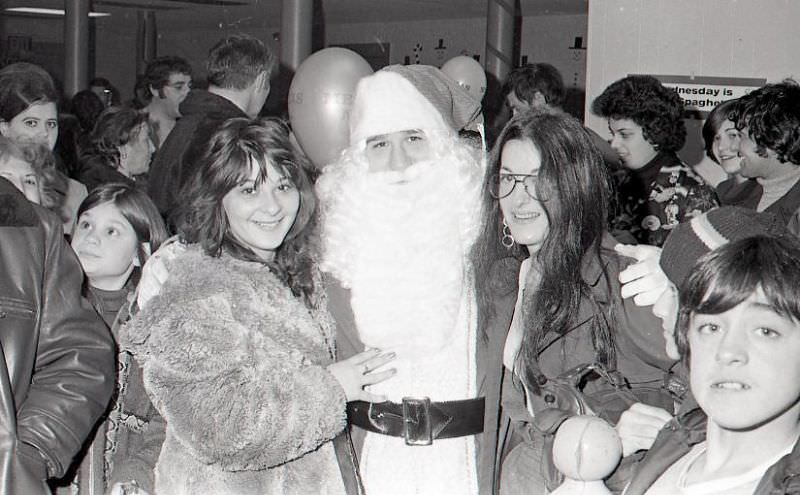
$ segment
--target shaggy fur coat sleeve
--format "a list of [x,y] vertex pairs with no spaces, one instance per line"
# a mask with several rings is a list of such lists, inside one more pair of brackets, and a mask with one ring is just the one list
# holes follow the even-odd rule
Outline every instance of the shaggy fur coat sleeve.
[[338,434],[345,426],[345,397],[343,389],[325,367],[331,360],[322,324],[262,265],[234,260],[228,257],[217,259],[189,252],[170,268],[170,276],[161,293],[127,325],[122,341],[143,366],[145,386],[154,404],[166,420],[168,429],[191,454],[203,462],[217,464],[223,469],[232,471],[265,469],[298,458]]

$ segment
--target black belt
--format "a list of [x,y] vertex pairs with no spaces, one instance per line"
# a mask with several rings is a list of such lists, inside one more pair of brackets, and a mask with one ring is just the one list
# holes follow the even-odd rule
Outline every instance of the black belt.
[[347,404],[348,422],[371,432],[405,438],[407,445],[430,445],[434,439],[452,438],[482,433],[484,425],[485,397],[472,399],[442,402],[432,402],[427,398],[411,398],[405,397],[402,403],[387,402],[375,403],[360,401],[354,401]]

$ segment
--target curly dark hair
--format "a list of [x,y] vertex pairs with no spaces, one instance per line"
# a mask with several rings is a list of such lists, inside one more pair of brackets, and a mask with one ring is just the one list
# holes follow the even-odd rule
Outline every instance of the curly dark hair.
[[756,145],[758,154],[763,157],[767,157],[766,148],[773,150],[781,163],[790,162],[800,166],[800,85],[792,79],[787,79],[779,83],[768,84],[740,98],[730,118],[735,121],[737,129],[741,130],[745,128]]
[[546,63],[535,63],[525,65],[512,70],[503,86],[502,91],[504,98],[513,91],[517,98],[529,104],[533,102],[534,96],[538,91],[543,96],[548,104],[555,107],[562,107],[566,93],[562,75],[553,65]]
[[139,132],[148,132],[147,128],[142,126],[147,123],[147,113],[128,107],[109,107],[100,114],[90,137],[90,146],[93,151],[102,155],[116,167],[119,167],[120,161],[119,147],[124,145],[139,136]]
[[[220,123],[215,129],[199,157],[194,171],[180,191],[179,204],[171,220],[183,242],[199,244],[207,255],[217,257],[224,251],[239,259],[264,263],[288,286],[297,297],[302,297],[309,306],[316,306],[314,274],[316,254],[316,201],[309,173],[312,167],[305,157],[294,148],[290,141],[288,127],[282,120],[271,118],[252,120],[245,118],[232,118]],[[272,262],[265,262],[230,234],[228,221],[223,205],[223,197],[249,177],[251,162],[259,165],[258,183],[266,179],[270,164],[284,171],[300,193],[300,206],[295,220]]]
[[147,88],[146,93],[149,99],[152,95],[151,90],[156,90],[163,99],[164,96],[163,89],[169,82],[170,75],[175,74],[183,74],[192,77],[192,66],[183,58],[175,56],[165,56],[154,59],[147,64],[144,75],[142,77],[142,84]]
[[674,91],[664,86],[655,78],[651,76],[636,75],[623,78],[611,84],[592,103],[592,112],[599,116],[613,120],[628,119],[642,127],[644,137],[657,151],[678,151],[683,147],[686,137],[686,127],[683,119],[684,105],[679,95]]
[[[477,281],[491,280],[491,265],[503,256],[499,252],[503,218],[499,200],[493,199],[490,191],[494,184],[493,176],[500,171],[503,146],[511,140],[530,141],[542,155],[537,190],[544,198],[541,202],[549,221],[549,231],[540,249],[534,254],[542,277],[535,290],[526,292],[523,311],[525,332],[521,352],[527,383],[537,386],[532,372],[547,335],[568,332],[583,297],[593,302],[596,317],[592,323],[592,336],[598,360],[607,364],[614,363],[616,358],[613,331],[612,304],[606,309],[594,296],[580,269],[588,259],[596,258],[600,264],[601,243],[606,223],[610,183],[606,166],[599,152],[581,123],[560,110],[526,112],[509,120],[492,151],[483,193],[484,231],[473,252]],[[495,295],[490,284],[478,283],[481,324],[488,320],[492,301]],[[523,246],[515,245],[511,254],[518,259],[528,256]],[[603,274],[610,294],[611,288],[608,274]]]

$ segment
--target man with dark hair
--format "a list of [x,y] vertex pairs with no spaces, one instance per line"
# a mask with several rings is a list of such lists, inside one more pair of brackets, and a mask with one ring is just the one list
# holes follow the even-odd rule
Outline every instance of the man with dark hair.
[[741,132],[739,154],[742,158],[740,175],[757,180],[763,190],[756,207],[756,211],[765,211],[775,215],[796,235],[800,235],[800,138],[797,133],[800,123],[800,85],[793,80],[789,79],[779,83],[769,84],[740,98],[731,118]]
[[178,199],[178,192],[192,171],[192,160],[185,155],[191,151],[193,142],[204,143],[216,123],[234,117],[244,117],[255,118],[259,113],[270,91],[270,78],[276,66],[275,57],[261,41],[251,36],[239,34],[227,37],[220,41],[210,50],[207,63],[208,90],[192,90],[179,107],[181,117],[155,156],[150,169],[149,193],[162,215],[168,217]]
[[94,311],[81,297],[82,271],[77,258],[64,240],[61,222],[50,212],[30,202],[7,180],[0,178],[0,326],[0,464],[0,494],[50,494],[44,480],[62,477],[108,404],[115,382],[114,345],[110,333]]
[[561,108],[563,104],[565,95],[565,89],[562,76],[558,70],[553,65],[546,63],[526,64],[511,71],[503,87],[506,104],[515,115],[524,110],[546,106]]
[[[563,110],[566,91],[561,73],[553,65],[546,63],[536,63],[525,65],[512,70],[503,86],[503,93],[506,105],[514,115],[527,110],[536,109],[553,108]],[[617,169],[619,160],[616,154],[611,148],[606,140],[590,129],[586,128],[592,141],[602,154],[604,159],[611,169]]]
[[153,131],[154,142],[157,148],[165,141],[180,116],[179,105],[187,96],[191,88],[192,68],[185,59],[173,56],[158,57],[147,64],[142,83],[146,87],[145,96],[150,100],[144,108]]

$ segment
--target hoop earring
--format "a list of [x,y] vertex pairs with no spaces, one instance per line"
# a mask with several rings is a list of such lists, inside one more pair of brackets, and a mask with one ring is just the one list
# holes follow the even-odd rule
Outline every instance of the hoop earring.
[[515,242],[514,238],[511,234],[509,227],[504,217],[502,224],[503,223],[501,243],[506,249],[510,249],[514,246]]

